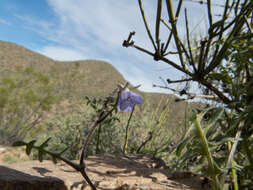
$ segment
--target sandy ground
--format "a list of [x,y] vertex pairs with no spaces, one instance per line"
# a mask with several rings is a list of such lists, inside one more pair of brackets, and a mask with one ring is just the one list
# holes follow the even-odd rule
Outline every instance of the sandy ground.
[[[159,160],[155,160],[150,157],[142,155],[129,155],[125,156],[105,154],[103,155],[89,156],[86,162],[88,176],[89,176],[98,189],[105,190],[124,190],[128,189],[137,190],[169,190],[173,189],[177,190],[182,189],[188,190],[209,189],[206,184],[203,187],[203,181],[200,177],[188,172],[183,172],[173,171],[164,165],[164,163]],[[19,177],[30,175],[29,180],[33,177],[39,177],[43,178],[48,177],[54,177],[63,181],[68,189],[74,190],[89,189],[89,187],[78,172],[74,171],[73,169],[62,162],[60,162],[55,165],[52,161],[46,160],[41,163],[38,161],[25,161],[10,163],[6,163],[6,155],[10,156],[9,150],[4,153],[0,151],[0,174],[8,173],[8,169],[19,174]],[[20,148],[20,154],[24,161],[27,159],[22,155],[22,151]],[[2,158],[5,162],[3,163]],[[16,175],[15,179],[17,179]]]

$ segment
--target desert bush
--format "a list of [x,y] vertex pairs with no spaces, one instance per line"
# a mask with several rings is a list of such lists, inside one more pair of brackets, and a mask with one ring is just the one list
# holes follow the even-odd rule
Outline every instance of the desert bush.
[[53,93],[53,87],[47,74],[46,74],[40,72],[34,71],[32,67],[26,68],[17,68],[15,71],[7,70],[1,72],[0,83],[0,134],[1,138],[0,143],[10,143],[18,139],[23,139],[29,130],[38,124],[42,119],[45,113],[51,109],[52,105],[56,102],[57,98]]

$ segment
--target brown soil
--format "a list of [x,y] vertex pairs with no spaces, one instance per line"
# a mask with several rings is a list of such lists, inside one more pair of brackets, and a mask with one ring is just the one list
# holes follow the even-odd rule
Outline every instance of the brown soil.
[[[125,190],[129,189],[134,190],[175,190],[179,190],[183,189],[188,190],[209,189],[207,186],[203,187],[203,180],[198,176],[188,172],[178,172],[173,171],[164,165],[164,163],[160,160],[155,160],[150,157],[142,155],[129,155],[125,156],[105,154],[106,155],[101,155],[91,156],[86,160],[87,172],[88,175],[97,187],[97,189],[106,190]],[[13,163],[6,163],[6,154],[11,158],[11,154],[8,150],[7,152],[0,152],[0,172],[7,167],[19,173],[21,172],[36,177],[55,177],[63,181],[68,189],[74,190],[75,189],[90,189],[88,185],[84,181],[81,175],[65,164],[60,162],[55,165],[52,161],[46,160],[41,163],[38,161],[24,161]],[[16,149],[15,153],[20,152],[18,155],[22,155],[22,149]],[[5,163],[3,163],[3,157],[4,159]]]

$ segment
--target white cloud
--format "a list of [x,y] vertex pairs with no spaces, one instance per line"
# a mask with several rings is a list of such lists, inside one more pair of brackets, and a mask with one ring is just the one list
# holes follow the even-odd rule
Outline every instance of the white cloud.
[[0,18],[0,23],[3,24],[10,25],[12,24],[8,21],[4,19]]
[[[159,91],[161,90],[152,88],[152,83],[160,83],[159,76],[166,78],[177,79],[181,78],[182,74],[174,69],[170,67],[170,70],[157,72],[168,66],[166,63],[155,62],[152,57],[148,56],[144,53],[132,48],[127,49],[122,47],[123,40],[127,38],[130,31],[136,30],[136,34],[133,39],[137,44],[152,51],[153,48],[148,38],[141,16],[137,1],[128,1],[108,0],[104,1],[96,0],[89,1],[79,0],[46,0],[56,16],[50,20],[46,20],[42,18],[36,18],[22,15],[16,16],[23,21],[25,27],[37,32],[46,39],[58,45],[56,46],[47,45],[36,51],[57,60],[99,59],[106,59],[120,71],[127,80],[134,84],[138,84],[142,83],[142,90],[149,91]],[[152,35],[154,33],[154,26],[156,14],[156,1],[143,1],[143,5],[145,9],[147,19],[150,23]],[[194,11],[189,11],[190,22],[197,23],[204,13],[198,10],[204,6],[195,4],[190,7]],[[166,41],[168,30],[162,25],[162,34],[161,38]],[[184,22],[178,22],[180,35],[184,35]],[[176,62],[179,60],[174,57],[168,57]],[[166,8],[162,14],[167,18]],[[184,16],[183,9],[180,18]]]
[[75,50],[61,47],[59,47],[51,46],[47,46],[43,48],[38,50],[38,52],[46,56],[58,61],[69,61],[82,60],[87,58],[80,52],[76,51]]

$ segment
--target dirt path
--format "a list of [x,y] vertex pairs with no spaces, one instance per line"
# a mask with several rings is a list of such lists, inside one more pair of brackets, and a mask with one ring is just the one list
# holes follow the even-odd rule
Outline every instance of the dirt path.
[[[201,187],[202,181],[200,177],[192,175],[191,173],[173,172],[168,168],[164,167],[162,163],[147,156],[139,155],[128,155],[127,157],[107,154],[105,155],[90,156],[86,161],[88,175],[97,186],[98,189],[105,190],[124,190],[128,189],[135,190],[169,190],[174,189],[176,190],[183,189],[187,190],[208,189],[207,187]],[[80,174],[76,172],[71,168],[63,163],[53,164],[52,161],[44,161],[41,163],[37,161],[28,161],[24,162],[20,162],[11,164],[5,164],[0,167],[0,180],[4,170],[6,174],[6,168],[10,168],[12,171],[22,172],[22,173],[31,175],[29,181],[33,177],[51,177],[51,178],[55,177],[63,181],[67,188],[73,190],[89,189],[88,185],[84,181]],[[16,175],[15,179],[17,179]]]

